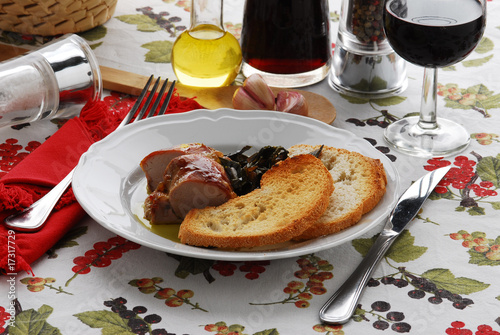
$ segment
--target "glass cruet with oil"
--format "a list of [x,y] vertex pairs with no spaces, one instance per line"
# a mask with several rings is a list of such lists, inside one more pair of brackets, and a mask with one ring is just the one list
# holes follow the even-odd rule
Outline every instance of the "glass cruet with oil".
[[202,87],[218,87],[230,85],[238,74],[241,66],[242,58],[241,48],[237,39],[223,28],[223,0],[191,0],[191,23],[190,28],[182,33],[175,42],[172,51],[172,66],[178,80],[184,85]]

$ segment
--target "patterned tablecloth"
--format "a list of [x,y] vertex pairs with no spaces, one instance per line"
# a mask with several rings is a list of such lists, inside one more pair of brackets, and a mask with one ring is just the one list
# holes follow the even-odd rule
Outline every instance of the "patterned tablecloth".
[[[337,117],[331,126],[348,130],[365,139],[390,158],[402,178],[399,193],[416,179],[437,165],[451,163],[456,169],[455,177],[446,184],[437,188],[414,221],[391,248],[375,272],[351,321],[341,326],[321,325],[317,311],[353,271],[380,230],[380,226],[354,240],[328,250],[280,260],[238,262],[196,259],[169,254],[130,242],[105,229],[88,217],[77,223],[68,234],[33,265],[34,276],[24,273],[0,278],[0,334],[12,323],[10,334],[297,334],[377,334],[382,333],[443,334],[500,334],[500,194],[500,24],[499,0],[488,1],[488,24],[481,45],[464,61],[439,72],[438,115],[453,119],[466,126],[471,135],[471,145],[460,155],[438,159],[425,159],[406,156],[392,150],[384,143],[382,133],[387,124],[418,111],[423,69],[409,65],[408,70],[409,88],[399,96],[375,100],[349,98],[335,93],[325,81],[304,89],[326,96],[337,109]],[[146,75],[152,73],[173,78],[169,55],[174,40],[189,24],[189,0],[119,0],[114,17],[105,24],[82,35],[93,48],[101,65]],[[57,124],[49,122],[34,122],[30,126],[0,129],[0,170],[2,175],[57,130]],[[224,25],[238,38],[241,29],[243,0],[225,0],[224,5]],[[39,38],[3,32],[1,42],[31,48],[45,41]],[[339,1],[330,1],[332,36],[336,37],[340,7]],[[16,308],[15,322],[9,319],[13,301]]]

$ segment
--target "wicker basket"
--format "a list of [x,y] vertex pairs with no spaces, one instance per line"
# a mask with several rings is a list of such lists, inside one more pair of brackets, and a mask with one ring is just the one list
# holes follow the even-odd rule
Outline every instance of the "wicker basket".
[[114,12],[116,6],[117,0],[0,0],[0,29],[4,30],[33,35],[51,36],[69,33],[75,33],[85,31],[102,24],[111,18]]

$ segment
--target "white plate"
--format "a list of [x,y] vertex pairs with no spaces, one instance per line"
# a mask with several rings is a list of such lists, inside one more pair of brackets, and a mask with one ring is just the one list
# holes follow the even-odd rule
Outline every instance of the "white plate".
[[[336,128],[314,119],[290,114],[266,111],[239,111],[228,109],[200,110],[151,118],[134,123],[111,134],[106,138],[92,146],[89,151],[82,156],[74,175],[72,185],[77,199],[88,214],[104,227],[123,237],[145,246],[174,254],[200,258],[235,261],[276,259],[304,255],[336,246],[351,240],[366,232],[386,218],[396,203],[399,186],[399,175],[390,160],[366,141],[347,131]],[[364,216],[358,224],[335,234],[300,243],[289,243],[268,249],[234,251],[200,248],[181,244],[151,232],[139,218],[143,215],[141,205],[146,197],[146,181],[138,163],[150,152],[175,145],[189,142],[199,142],[215,148],[227,154],[249,145],[257,149],[267,145],[279,145],[287,148],[296,144],[323,144],[359,152],[364,155],[379,159],[383,162],[388,179],[387,192],[376,208]]]

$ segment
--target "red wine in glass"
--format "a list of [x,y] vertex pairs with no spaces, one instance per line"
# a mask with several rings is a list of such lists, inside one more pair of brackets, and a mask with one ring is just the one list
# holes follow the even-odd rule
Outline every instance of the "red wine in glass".
[[419,117],[404,118],[392,124],[387,128],[384,134],[386,141],[401,151],[411,154],[425,157],[446,156],[457,153],[465,149],[470,141],[470,136],[462,126],[450,120],[442,119],[436,120],[437,68],[452,65],[465,59],[474,49],[482,37],[486,22],[486,0],[386,0],[384,15],[384,25],[386,36],[394,51],[404,59],[413,64],[425,67],[422,101]]
[[485,16],[480,2],[468,0],[445,1],[442,13],[435,14],[420,7],[425,7],[425,0],[418,8],[408,11],[407,6],[402,6],[402,1],[392,1],[386,6],[385,27],[392,48],[403,58],[416,65],[431,67],[445,67],[461,61],[468,56],[479,42],[485,28]]

